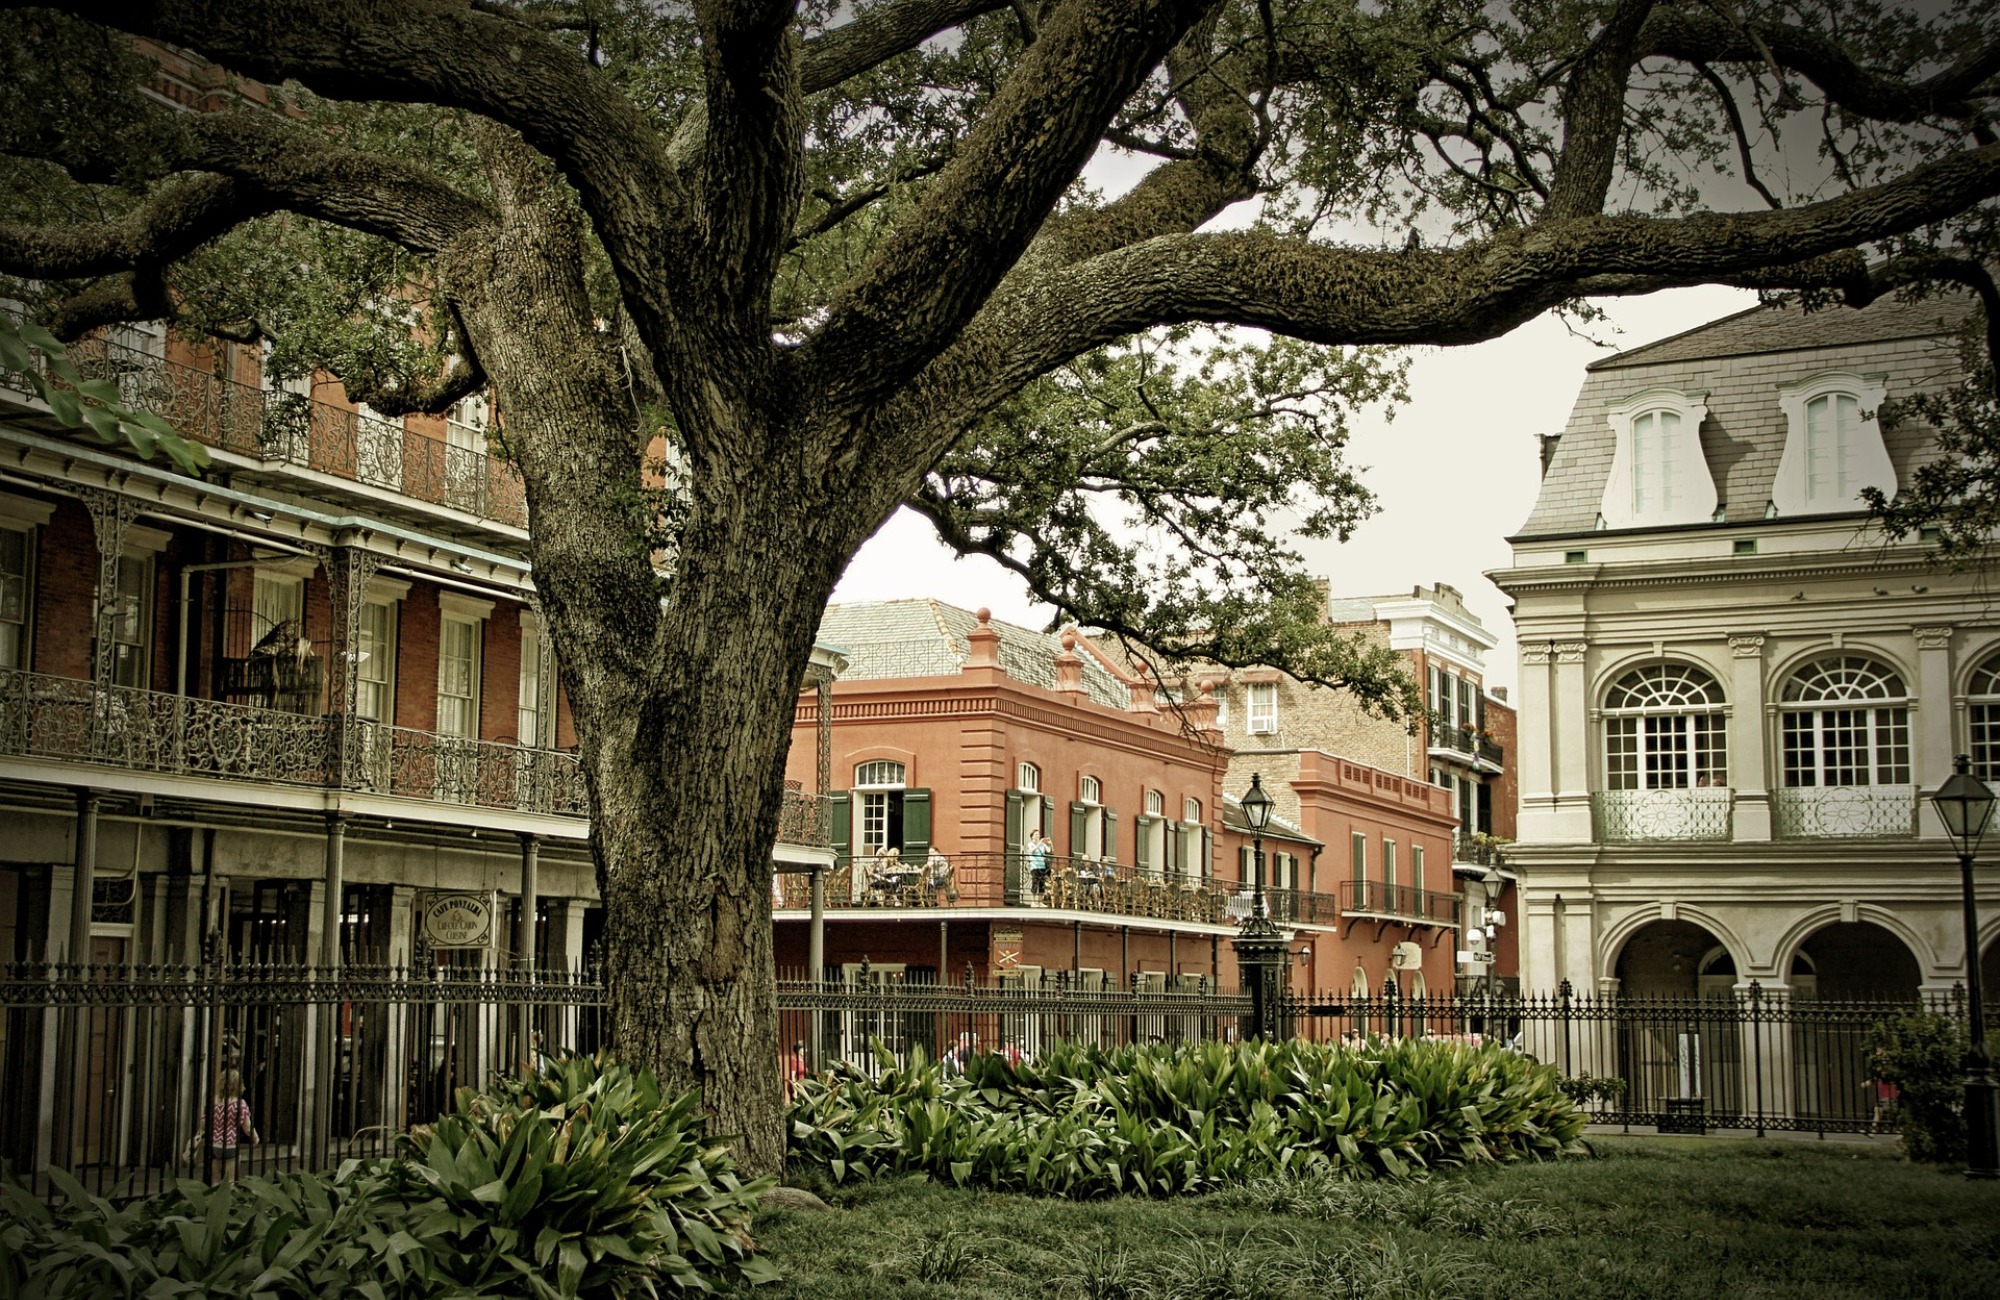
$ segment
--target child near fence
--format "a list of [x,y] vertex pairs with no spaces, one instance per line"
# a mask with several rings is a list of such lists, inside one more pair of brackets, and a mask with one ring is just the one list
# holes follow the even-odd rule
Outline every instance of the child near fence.
[[211,1166],[211,1181],[236,1181],[238,1160],[241,1143],[256,1144],[259,1140],[247,1100],[242,1095],[244,1088],[241,1072],[230,1067],[219,1074],[212,1104],[208,1137]]

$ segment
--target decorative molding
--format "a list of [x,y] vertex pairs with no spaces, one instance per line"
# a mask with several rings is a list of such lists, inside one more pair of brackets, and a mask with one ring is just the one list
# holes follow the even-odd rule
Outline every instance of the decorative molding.
[[1557,664],[1582,664],[1588,647],[1586,642],[1579,640],[1552,643]]
[[1524,666],[1543,667],[1548,665],[1551,660],[1552,646],[1548,643],[1524,643],[1519,646],[1520,659]]
[[1728,637],[1728,643],[1734,657],[1745,659],[1761,658],[1766,638],[1762,633],[1754,634],[1733,634]]
[[163,552],[172,538],[171,532],[134,523],[127,527],[124,537],[122,553],[129,558],[144,559]]
[[1949,650],[1954,629],[1947,626],[1925,626],[1913,628],[1918,650],[1923,651]]
[[441,614],[447,617],[481,622],[491,616],[497,602],[441,589],[438,594],[438,603]]
[[55,509],[55,504],[10,493],[0,493],[0,520],[18,525],[45,526],[51,522]]

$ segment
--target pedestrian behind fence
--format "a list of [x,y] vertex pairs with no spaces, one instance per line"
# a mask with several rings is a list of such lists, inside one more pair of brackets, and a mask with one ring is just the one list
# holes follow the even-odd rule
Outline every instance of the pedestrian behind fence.
[[211,1110],[209,1130],[210,1181],[236,1181],[240,1148],[243,1143],[256,1144],[260,1139],[254,1126],[249,1104],[243,1096],[244,1085],[240,1070],[227,1067],[218,1076]]

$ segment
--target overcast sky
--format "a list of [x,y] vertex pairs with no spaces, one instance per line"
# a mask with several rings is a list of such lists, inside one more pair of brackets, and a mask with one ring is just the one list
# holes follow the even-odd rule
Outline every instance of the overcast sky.
[[[1488,683],[1511,687],[1516,679],[1514,645],[1505,597],[1482,575],[1511,563],[1507,537],[1523,524],[1533,503],[1539,474],[1536,435],[1562,431],[1590,361],[1665,337],[1755,304],[1754,295],[1733,289],[1699,288],[1600,303],[1611,315],[1582,338],[1552,316],[1539,319],[1500,339],[1471,347],[1422,349],[1413,355],[1409,401],[1390,422],[1372,413],[1356,422],[1348,456],[1377,496],[1380,509],[1346,544],[1302,542],[1313,571],[1329,578],[1334,595],[1388,595],[1440,580],[1458,588],[1471,608],[1502,640],[1486,666]],[[931,596],[967,609],[989,606],[997,617],[1040,627],[1054,611],[1032,600],[1022,582],[986,559],[959,559],[936,541],[925,521],[904,510],[857,555],[835,595],[837,602]]]

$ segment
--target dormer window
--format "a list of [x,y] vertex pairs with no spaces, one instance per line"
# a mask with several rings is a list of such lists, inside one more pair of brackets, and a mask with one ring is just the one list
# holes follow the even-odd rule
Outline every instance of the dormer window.
[[1893,497],[1897,481],[1884,444],[1876,413],[1886,395],[1882,381],[1837,371],[1779,388],[1780,404],[1787,418],[1787,438],[1773,486],[1771,513],[1781,516],[1851,512],[1863,509],[1860,493],[1872,486]]
[[1719,499],[1700,447],[1699,431],[1708,411],[1700,396],[1654,388],[1641,393],[1606,414],[1615,436],[1613,459],[1600,507],[1600,527],[1616,529],[1706,522],[1714,518]]

